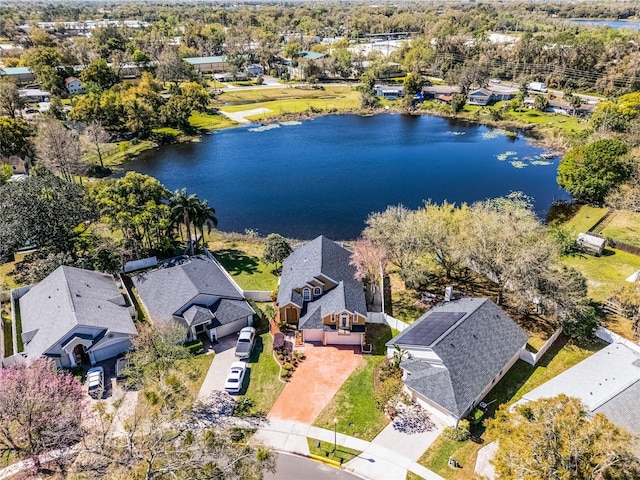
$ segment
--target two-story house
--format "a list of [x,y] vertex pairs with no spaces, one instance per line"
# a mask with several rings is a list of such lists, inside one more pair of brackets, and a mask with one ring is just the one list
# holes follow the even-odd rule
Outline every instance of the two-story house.
[[131,278],[142,302],[142,306],[151,320],[163,320],[174,321],[186,327],[188,340],[196,338],[200,334],[205,334],[212,341],[237,332],[252,323],[254,311],[244,297],[244,293],[219,263],[214,259],[206,255],[198,255],[190,257],[180,257],[163,262],[157,269],[144,272]]
[[326,237],[322,236],[297,248],[283,263],[277,302],[280,319],[301,331],[305,342],[322,342],[322,344],[338,344],[363,345],[367,315],[363,284],[355,278],[355,267],[350,264],[350,252]]
[[477,406],[519,358],[521,350],[525,349],[529,336],[504,311],[488,298],[462,298],[457,300],[446,301],[430,310],[400,334],[386,344],[388,358],[401,353],[403,359],[401,365],[405,389],[412,399],[449,425],[454,426]]

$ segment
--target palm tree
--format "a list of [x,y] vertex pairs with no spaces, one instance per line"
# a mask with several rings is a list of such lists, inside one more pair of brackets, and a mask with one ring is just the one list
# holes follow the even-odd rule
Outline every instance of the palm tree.
[[207,226],[207,232],[210,233],[212,229],[217,226],[218,222],[214,208],[209,206],[207,200],[202,200],[199,204],[196,209],[193,219],[195,230],[199,225],[201,232],[203,251],[206,245],[204,237],[204,227]]
[[170,200],[171,216],[172,225],[177,225],[179,229],[181,224],[185,224],[188,241],[188,246],[192,256],[194,253],[193,240],[191,234],[191,224],[197,215],[200,202],[196,194],[187,195],[186,189],[176,190]]

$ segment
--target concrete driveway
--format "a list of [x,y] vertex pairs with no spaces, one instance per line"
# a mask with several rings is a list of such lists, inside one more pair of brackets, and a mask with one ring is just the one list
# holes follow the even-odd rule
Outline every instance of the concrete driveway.
[[213,345],[215,356],[198,395],[198,400],[205,401],[213,391],[224,391],[224,386],[228,372],[232,363],[238,359],[235,356],[235,348],[237,341],[237,334],[233,334],[219,339],[217,343]]
[[307,424],[311,424],[333,397],[344,382],[360,363],[362,359],[359,346],[325,346],[306,343],[304,349],[305,359],[293,374],[291,380],[287,385],[267,416],[270,419],[291,420]]

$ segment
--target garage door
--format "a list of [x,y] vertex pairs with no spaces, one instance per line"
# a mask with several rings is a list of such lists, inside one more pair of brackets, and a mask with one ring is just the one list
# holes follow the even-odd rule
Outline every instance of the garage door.
[[111,358],[115,357],[119,354],[125,352],[131,348],[131,344],[130,339],[126,338],[112,344],[107,345],[102,348],[97,349],[92,352],[96,362],[99,362]]
[[245,319],[240,320],[224,325],[217,327],[216,328],[217,337],[220,338],[239,332],[242,328],[248,325],[247,318],[243,318]]
[[323,333],[322,329],[305,329],[304,331],[303,329],[304,335],[304,341],[311,342],[322,342],[322,337]]
[[326,344],[328,345],[332,344],[355,345],[360,345],[362,342],[362,333],[352,333],[348,335],[339,334],[335,332],[326,332],[325,335]]

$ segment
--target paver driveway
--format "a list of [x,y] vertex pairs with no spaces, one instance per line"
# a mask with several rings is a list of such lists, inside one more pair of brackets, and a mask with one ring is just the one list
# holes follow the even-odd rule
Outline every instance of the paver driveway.
[[299,366],[266,418],[290,420],[311,424],[331,399],[343,383],[361,361],[360,346],[325,346],[307,343],[304,350],[306,358]]

